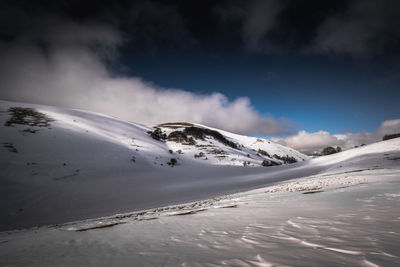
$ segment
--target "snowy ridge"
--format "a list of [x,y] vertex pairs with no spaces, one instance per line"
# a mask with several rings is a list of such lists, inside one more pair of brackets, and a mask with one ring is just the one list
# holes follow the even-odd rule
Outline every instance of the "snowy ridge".
[[[266,139],[240,135],[199,124],[193,123],[185,123],[167,123],[156,126],[167,136],[174,132],[183,132],[187,129],[194,128],[205,129],[215,131],[238,147],[234,148],[222,143],[212,136],[205,134],[204,139],[194,138],[196,144],[190,145],[184,142],[170,141],[168,137],[165,144],[174,151],[181,151],[189,156],[189,158],[196,158],[206,160],[206,163],[211,164],[223,165],[246,166],[256,167],[262,165],[263,161],[271,162],[279,165],[287,163],[281,157],[293,157],[295,162],[308,160],[307,156],[293,149],[275,143]],[[201,152],[204,156],[198,156]],[[190,134],[187,135],[190,139]]]
[[[171,158],[177,158],[178,165],[193,164],[255,166],[260,166],[264,160],[278,164],[286,163],[278,158],[273,158],[273,154],[279,157],[292,157],[297,161],[302,161],[308,159],[308,157],[292,149],[280,145],[268,140],[238,135],[197,124],[188,125],[208,129],[220,132],[226,138],[238,145],[237,150],[222,143],[210,136],[206,136],[204,140],[196,139],[193,145],[166,140],[166,142],[154,140],[149,134],[154,128],[135,123],[127,122],[108,116],[92,112],[83,111],[28,104],[0,101],[2,132],[2,138],[6,142],[11,142],[15,148],[25,150],[23,154],[30,153],[31,158],[35,152],[39,156],[48,155],[50,159],[59,158],[68,161],[71,155],[74,159],[77,154],[89,157],[98,150],[99,143],[93,148],[90,142],[83,142],[83,140],[89,139],[104,143],[107,148],[102,151],[103,157],[116,158],[121,160],[120,164],[129,164],[134,162],[138,165],[166,166]],[[45,114],[52,120],[49,127],[30,126],[18,124],[13,124],[8,127],[3,127],[11,115],[7,110],[12,107],[32,108],[41,113]],[[168,127],[160,127],[164,133],[168,134],[174,131],[181,130],[185,127],[173,128],[170,123]],[[73,154],[68,152],[74,143],[78,144]],[[32,139],[39,139],[46,143],[46,147],[36,142]],[[258,153],[259,148],[269,155]],[[31,140],[36,144],[28,144]],[[119,155],[114,155],[117,150]]]
[[[254,187],[252,179],[240,178],[241,172],[246,172],[250,169],[258,169],[262,172],[282,167],[261,167],[263,160],[277,164],[284,164],[282,160],[273,158],[273,154],[293,158],[297,161],[306,160],[307,156],[264,139],[241,136],[218,130],[226,139],[238,145],[237,150],[216,140],[211,136],[205,136],[204,140],[196,139],[194,144],[190,145],[168,140],[154,140],[149,133],[157,129],[121,120],[98,113],[40,105],[4,101],[0,101],[0,185],[2,217],[0,228],[21,227],[69,221],[109,215],[117,213],[157,207],[210,197],[229,191],[238,191],[245,183]],[[178,160],[175,168],[168,165],[172,158]],[[173,132],[172,127],[161,127],[164,132]],[[258,154],[259,147],[263,149],[269,156]],[[202,125],[193,125],[202,128],[208,128]]]

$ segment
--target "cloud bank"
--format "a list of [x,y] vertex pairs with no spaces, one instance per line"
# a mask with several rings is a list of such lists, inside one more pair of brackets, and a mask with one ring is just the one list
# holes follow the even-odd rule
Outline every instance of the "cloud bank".
[[364,144],[368,144],[382,140],[382,137],[386,134],[400,133],[400,119],[396,119],[394,120],[388,120],[381,123],[380,127],[373,132],[346,133],[344,134],[331,134],[327,131],[309,132],[303,130],[298,132],[297,134],[286,138],[274,138],[273,140],[283,145],[288,146],[307,154],[311,154],[314,152],[320,152],[324,148],[330,146],[334,147],[339,146],[343,149],[347,149]]
[[238,98],[232,101],[220,93],[205,95],[197,94],[178,89],[160,87],[137,77],[128,77],[113,73],[109,68],[118,64],[118,47],[123,41],[123,35],[114,27],[97,23],[79,22],[49,16],[45,18],[34,27],[29,27],[29,31],[23,31],[24,27],[18,28],[18,33],[10,40],[0,42],[0,98],[11,100],[52,105],[91,110],[150,125],[171,121],[188,121],[201,123],[239,133],[267,135],[285,135],[292,132],[292,123],[286,120],[259,114],[252,106],[248,97]]

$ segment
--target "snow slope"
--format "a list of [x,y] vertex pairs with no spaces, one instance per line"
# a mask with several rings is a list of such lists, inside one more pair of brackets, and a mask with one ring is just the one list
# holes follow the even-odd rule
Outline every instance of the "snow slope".
[[[88,165],[106,164],[115,168],[125,167],[126,163],[130,164],[132,157],[135,161],[135,168],[146,168],[150,165],[163,166],[172,158],[178,158],[178,165],[194,164],[219,165],[242,165],[244,161],[249,166],[260,166],[262,161],[266,159],[280,164],[284,161],[271,157],[273,155],[294,157],[298,161],[306,160],[306,156],[294,150],[264,139],[237,135],[216,129],[212,130],[220,131],[225,137],[239,146],[236,150],[216,140],[211,136],[206,136],[205,140],[195,139],[195,145],[182,144],[174,141],[156,141],[147,133],[155,129],[138,124],[119,120],[115,118],[91,112],[36,105],[32,105],[12,102],[0,101],[2,131],[1,138],[6,142],[10,142],[22,152],[18,155],[18,159],[34,159],[50,162],[56,159],[65,163]],[[49,127],[43,127],[15,124],[9,125],[12,127],[4,127],[5,122],[10,118],[11,114],[7,110],[11,107],[33,108],[54,120],[49,122]],[[171,130],[171,125],[167,127],[160,127],[164,133],[182,130],[183,126]],[[261,155],[257,153],[259,148],[270,154],[270,156]],[[191,124],[196,127],[212,129],[199,124]],[[201,152],[205,153],[203,157],[193,157]],[[38,132],[32,133],[25,129],[30,129]],[[176,153],[179,149],[182,153]]]
[[[323,172],[330,173],[352,171],[356,168],[374,168],[374,162],[385,153],[395,158],[400,149],[400,140],[390,140],[332,155],[309,160],[305,155],[267,140],[242,136],[196,124],[194,127],[218,131],[227,140],[236,144],[239,149],[228,146],[207,135],[202,139],[195,139],[195,144],[189,145],[179,142],[154,140],[148,133],[152,128],[95,113],[44,106],[0,101],[0,141],[2,145],[0,152],[0,230],[59,223],[163,206],[197,200],[253,188],[289,179],[313,175]],[[44,114],[51,120],[46,127],[13,124],[9,126],[4,126],[11,118],[10,107],[31,107]],[[184,131],[184,125],[179,123],[158,126],[161,132],[167,135],[174,131]],[[260,167],[263,160],[280,164],[285,163],[279,157],[294,157],[299,162],[280,166]],[[177,166],[172,168],[167,164],[171,158],[177,158]],[[396,160],[385,160],[383,164],[398,164]],[[196,157],[201,151],[205,155]],[[26,118],[29,122],[35,118]]]
[[[260,181],[267,182],[280,175],[282,182],[267,187],[211,199],[94,219],[18,231],[0,232],[0,266],[132,266],[132,264],[143,266],[351,266],[400,266],[399,242],[400,234],[400,138],[296,164],[266,168],[271,171]],[[239,177],[256,179],[259,168],[240,168],[248,170]],[[292,171],[305,176],[287,181],[292,176]]]

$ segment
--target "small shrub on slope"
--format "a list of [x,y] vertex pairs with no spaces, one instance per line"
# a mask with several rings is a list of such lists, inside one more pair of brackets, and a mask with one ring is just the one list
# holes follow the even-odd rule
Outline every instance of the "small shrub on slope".
[[11,126],[14,124],[26,125],[31,126],[46,127],[50,126],[50,122],[54,121],[54,119],[49,118],[46,114],[39,112],[32,108],[12,107],[7,110],[11,113],[11,117],[10,119],[6,121],[5,126]]

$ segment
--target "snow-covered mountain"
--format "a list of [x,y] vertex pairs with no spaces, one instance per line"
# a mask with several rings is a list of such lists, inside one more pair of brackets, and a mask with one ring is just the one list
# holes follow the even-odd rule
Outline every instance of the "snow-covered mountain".
[[[263,171],[282,167],[269,165],[297,165],[288,163],[306,160],[306,156],[294,150],[264,139],[238,135],[197,124],[184,123],[164,124],[155,128],[120,120],[116,118],[96,113],[62,108],[5,101],[0,101],[0,181],[1,209],[5,224],[19,222],[23,225],[31,225],[64,221],[144,208],[214,195],[230,189],[214,183],[222,183],[226,179],[227,167],[230,178],[229,185],[237,184],[229,190],[237,189],[239,183],[245,183],[247,178],[235,179],[238,174],[253,169],[259,169]],[[64,214],[54,215],[54,210],[65,210]]]
[[74,165],[75,171],[89,169],[105,164],[112,169],[129,166],[131,172],[137,168],[166,167],[174,165],[180,166],[190,164],[218,165],[261,166],[278,165],[306,160],[306,156],[294,150],[265,139],[239,135],[197,124],[187,123],[166,123],[153,128],[138,124],[119,120],[112,117],[90,112],[44,106],[1,101],[0,106],[1,114],[0,118],[2,146],[1,157],[27,164],[44,164],[52,166],[52,175],[63,177],[70,174],[64,170]]
[[398,166],[400,140],[390,140],[310,160],[305,155],[267,140],[239,135],[197,124],[185,123],[170,123],[149,127],[90,112],[4,101],[0,102],[0,230],[12,229],[66,222],[189,202],[250,189],[291,179],[324,173],[329,174],[344,173],[377,168]]
[[[79,174],[61,179],[52,179],[46,176],[39,177],[43,169],[40,164],[28,166],[41,172],[37,175],[22,177],[14,175],[24,166],[15,161],[0,162],[0,266],[131,266],[132,262],[144,266],[300,266],[323,265],[376,266],[398,266],[400,257],[398,246],[400,228],[399,219],[400,189],[400,137],[301,162],[273,167],[246,168],[242,166],[198,165],[182,165],[176,168],[160,167],[126,176],[126,171],[103,175],[98,170],[90,177],[90,170],[82,170]],[[18,231],[1,231],[38,225],[46,226]],[[241,191],[236,194],[217,196],[232,191]],[[105,171],[108,167],[97,166]],[[55,222],[61,224],[47,225]]]

